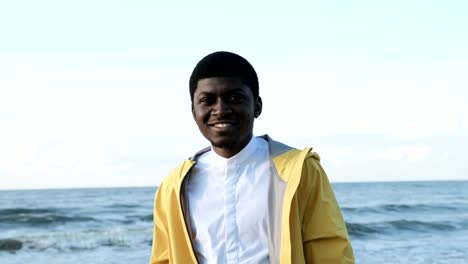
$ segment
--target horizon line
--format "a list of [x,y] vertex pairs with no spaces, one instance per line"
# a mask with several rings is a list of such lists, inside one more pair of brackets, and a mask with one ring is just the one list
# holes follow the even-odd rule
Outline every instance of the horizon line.
[[[42,191],[53,190],[70,190],[101,189],[115,189],[138,188],[155,188],[155,189],[159,188],[159,185],[129,185],[127,186],[83,186],[75,187],[71,186],[67,187],[66,186],[60,187],[49,187],[41,188],[43,187],[35,188],[19,188],[5,189],[0,187],[0,191],[37,191],[44,190]],[[468,181],[468,179],[432,179],[422,180],[413,179],[409,180],[384,180],[380,181],[376,180],[372,181],[330,181],[331,184],[346,184],[367,183],[401,183],[424,182],[463,182]]]

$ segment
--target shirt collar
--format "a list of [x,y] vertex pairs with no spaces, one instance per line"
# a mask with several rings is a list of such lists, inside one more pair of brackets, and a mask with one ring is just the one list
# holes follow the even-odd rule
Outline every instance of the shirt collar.
[[212,149],[211,153],[212,161],[217,163],[229,166],[232,165],[238,165],[244,162],[253,155],[257,148],[259,144],[258,140],[262,140],[253,136],[252,137],[247,145],[239,152],[235,155],[229,158],[225,158],[219,155]]

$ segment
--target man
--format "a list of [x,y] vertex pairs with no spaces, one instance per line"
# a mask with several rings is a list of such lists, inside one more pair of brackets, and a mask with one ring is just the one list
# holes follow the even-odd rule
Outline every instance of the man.
[[192,104],[192,115],[202,135],[211,143],[211,147],[202,150],[173,170],[160,185],[156,194],[154,209],[154,235],[150,264],[161,263],[354,263],[353,253],[344,221],[327,177],[319,162],[319,157],[309,149],[298,150],[272,140],[269,136],[253,137],[254,119],[259,117],[262,111],[262,101],[259,95],[259,85],[256,72],[249,62],[240,56],[229,52],[215,52],[203,58],[196,66],[190,78],[189,87]]

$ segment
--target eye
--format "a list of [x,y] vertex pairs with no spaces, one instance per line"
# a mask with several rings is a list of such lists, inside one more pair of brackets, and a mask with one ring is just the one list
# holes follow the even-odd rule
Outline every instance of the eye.
[[230,95],[230,98],[229,98],[231,102],[236,103],[241,103],[243,99],[243,96],[239,94],[234,94]]
[[212,96],[202,96],[204,97],[200,97],[198,101],[200,105],[201,104],[206,104],[204,105],[212,104],[214,99],[213,98]]

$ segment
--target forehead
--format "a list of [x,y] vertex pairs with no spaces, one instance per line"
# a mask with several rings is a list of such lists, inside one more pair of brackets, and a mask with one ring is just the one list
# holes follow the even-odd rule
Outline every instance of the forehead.
[[195,94],[208,93],[212,93],[219,94],[232,92],[237,91],[242,92],[251,93],[250,88],[241,82],[241,80],[237,78],[221,77],[213,77],[209,78],[205,78],[198,81],[196,91],[195,89]]

